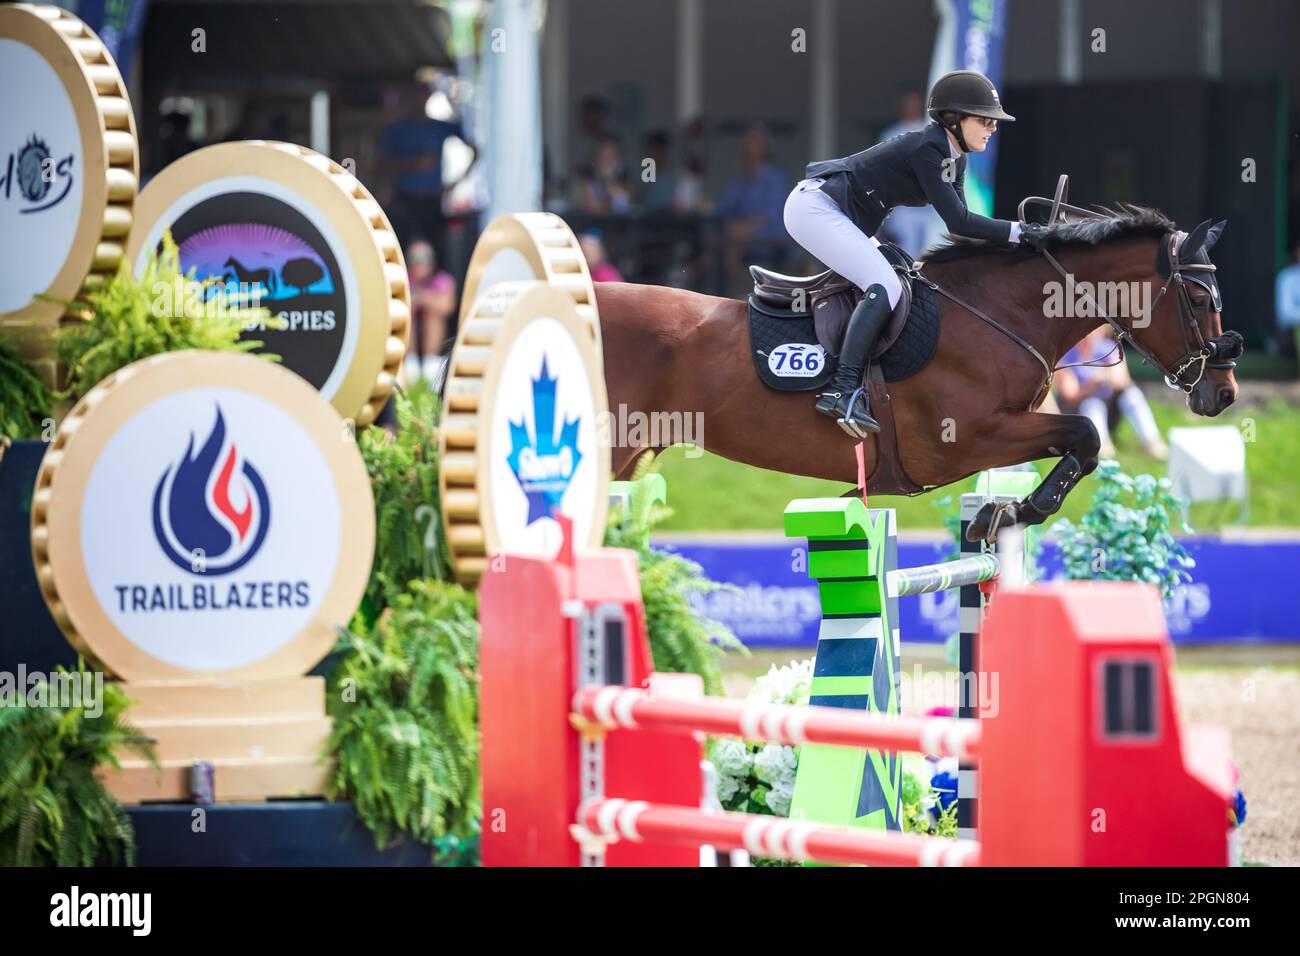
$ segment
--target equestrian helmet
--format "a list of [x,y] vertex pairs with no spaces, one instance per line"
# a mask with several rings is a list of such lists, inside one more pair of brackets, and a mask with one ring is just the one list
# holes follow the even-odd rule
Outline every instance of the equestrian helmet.
[[928,105],[928,115],[937,122],[941,113],[952,111],[960,115],[970,115],[1014,123],[1015,117],[1003,111],[997,91],[990,80],[979,72],[966,70],[948,72],[936,82],[930,93]]

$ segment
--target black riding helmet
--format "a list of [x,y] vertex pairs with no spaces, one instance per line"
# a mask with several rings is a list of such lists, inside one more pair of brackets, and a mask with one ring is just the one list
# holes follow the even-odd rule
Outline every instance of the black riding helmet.
[[928,105],[928,115],[953,133],[964,153],[970,151],[961,132],[959,123],[951,125],[944,124],[940,117],[946,112],[954,112],[960,117],[970,115],[997,120],[1001,122],[1015,122],[1015,117],[1003,111],[997,91],[990,80],[980,72],[965,70],[948,72],[936,82],[930,93]]

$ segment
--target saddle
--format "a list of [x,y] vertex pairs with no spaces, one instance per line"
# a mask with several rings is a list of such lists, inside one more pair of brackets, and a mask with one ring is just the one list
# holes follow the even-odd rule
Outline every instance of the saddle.
[[[751,264],[749,270],[754,282],[753,298],[762,306],[794,318],[811,314],[818,341],[829,356],[838,357],[847,322],[863,293],[854,283],[831,270],[807,277],[788,276]],[[908,320],[912,296],[912,274],[916,264],[897,244],[884,243],[879,248],[899,276],[904,291],[886,328],[878,340],[872,355],[873,360],[886,352],[897,340]]]
[[[845,327],[863,292],[851,281],[830,270],[813,276],[793,277],[751,265],[755,288],[749,299],[748,320],[752,354],[758,376],[765,385],[778,391],[810,391],[822,388],[834,373]],[[904,292],[874,350],[865,385],[870,396],[872,412],[882,426],[877,437],[877,461],[867,486],[877,494],[916,494],[925,490],[910,480],[902,468],[898,452],[898,440],[887,383],[914,375],[926,366],[936,352],[940,329],[940,311],[936,292],[923,280],[914,284],[915,266],[910,257],[894,244],[883,244],[880,248],[899,276]]]

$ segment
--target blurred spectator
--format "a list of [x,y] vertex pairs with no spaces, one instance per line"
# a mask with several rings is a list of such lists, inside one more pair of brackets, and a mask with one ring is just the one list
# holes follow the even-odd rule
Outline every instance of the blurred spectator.
[[160,120],[158,134],[159,145],[155,153],[150,174],[155,173],[193,150],[197,149],[199,145],[191,136],[191,112],[187,109],[173,106],[164,112]]
[[1295,336],[1297,358],[1300,362],[1300,243],[1294,248],[1294,260],[1277,274],[1275,285],[1275,306],[1276,320],[1279,328]]
[[753,125],[745,132],[740,143],[739,161],[740,171],[725,187],[717,204],[717,212],[725,222],[727,268],[729,275],[743,287],[742,275],[745,263],[759,263],[778,270],[784,268],[791,251],[783,221],[784,204],[790,188],[785,174],[770,162],[767,134],[762,125]]
[[441,203],[445,186],[442,175],[442,154],[446,140],[454,136],[469,144],[459,123],[432,119],[425,113],[430,91],[423,83],[412,83],[401,92],[402,115],[384,129],[379,142],[380,168],[393,181],[393,193],[388,214],[402,245],[412,244],[416,237],[426,237],[432,244],[439,261],[446,261],[445,235],[447,226]]
[[412,331],[404,364],[405,377],[409,383],[423,376],[436,386],[445,361],[441,353],[446,344],[449,319],[454,309],[456,296],[456,281],[449,273],[439,268],[434,247],[427,240],[417,239],[406,248],[405,254],[411,291]]
[[[644,157],[654,163],[648,169],[643,161],[638,172],[639,188],[636,202],[644,210],[653,212],[671,210],[675,207],[677,178],[672,166],[671,143],[668,133],[660,130],[647,134],[643,145]],[[652,171],[654,177],[646,182]]]
[[678,179],[674,205],[677,212],[685,215],[706,213],[710,211],[710,203],[705,191],[705,181],[707,170],[707,132],[703,119],[698,117],[684,125],[681,136],[679,153],[682,170]]
[[[1115,454],[1109,426],[1112,409],[1116,410],[1132,424],[1145,451],[1156,458],[1165,459],[1168,452],[1144,394],[1133,382],[1125,363],[1119,360],[1118,364],[1060,368],[1055,377],[1056,394],[1062,413],[1081,414],[1089,418],[1097,428],[1101,441],[1101,458],[1112,458]],[[1103,325],[1091,332],[1061,360],[1063,365],[1082,362],[1115,362],[1117,354],[1107,326]]]
[[582,212],[594,215],[624,215],[630,210],[630,197],[626,182],[626,169],[618,142],[613,136],[606,136],[597,144],[591,168],[584,171],[578,185],[578,203]]
[[580,153],[581,157],[575,170],[575,179],[580,179],[589,174],[594,165],[596,152],[600,142],[611,135],[607,127],[609,112],[609,104],[603,98],[596,96],[587,96],[582,99],[579,107]]
[[[918,258],[926,248],[938,241],[944,230],[942,220],[929,204],[917,207],[898,206],[892,210],[881,227],[882,238],[895,242],[914,259]],[[898,103],[900,118],[881,133],[880,141],[884,141],[909,132],[922,131],[927,124],[924,93],[917,91],[908,91],[900,95]]]
[[596,229],[591,229],[582,233],[579,240],[581,248],[588,263],[590,273],[593,282],[616,282],[623,281],[622,275],[608,260],[600,231]]

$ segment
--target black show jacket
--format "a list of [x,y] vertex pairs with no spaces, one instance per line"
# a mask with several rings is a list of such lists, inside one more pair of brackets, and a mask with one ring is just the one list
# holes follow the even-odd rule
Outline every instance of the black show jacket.
[[955,159],[955,177],[951,182],[944,179],[945,161],[953,163],[947,134],[937,123],[931,123],[922,131],[901,134],[866,150],[842,158],[811,163],[806,167],[805,178],[825,178],[822,188],[865,234],[875,235],[889,210],[897,206],[933,206],[952,235],[1002,242],[1009,241],[1011,222],[980,216],[970,212],[964,199],[964,177],[967,160],[964,154]]

